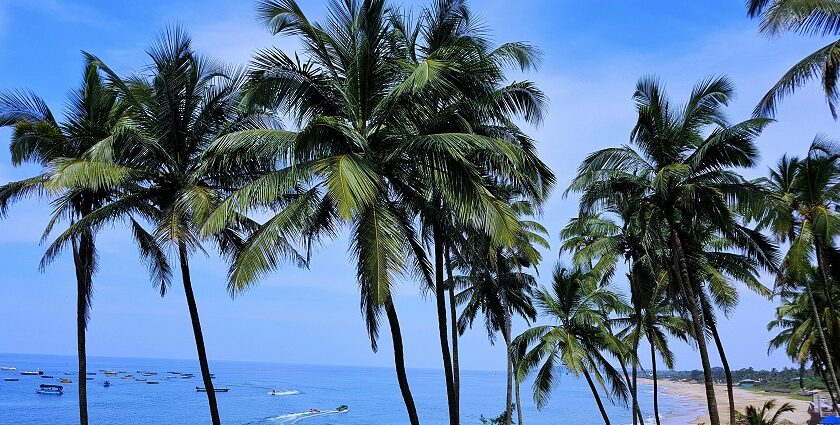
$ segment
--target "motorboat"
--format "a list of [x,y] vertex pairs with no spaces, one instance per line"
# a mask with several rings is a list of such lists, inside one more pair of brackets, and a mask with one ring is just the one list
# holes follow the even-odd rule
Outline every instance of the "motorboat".
[[106,380],[105,382],[104,380],[103,386],[107,388],[111,386],[112,384],[111,385],[110,381]]
[[322,412],[318,409],[312,408],[307,411],[310,413],[318,413]]
[[4,381],[11,382],[15,382],[19,381],[19,378],[7,378],[9,377],[5,378],[4,377]]
[[48,379],[53,379],[54,377],[55,376],[47,375],[41,375],[40,374],[41,378]]
[[66,375],[70,376],[75,375],[75,372],[64,372],[64,375]]
[[11,366],[3,366],[5,367],[0,367],[0,370],[5,371],[15,371],[16,369],[15,367]]
[[[218,387],[220,388],[214,388],[214,392],[219,393],[225,393],[230,391],[230,389],[228,388]],[[199,387],[197,386],[195,387],[197,392],[207,392],[207,389],[203,387]]]
[[59,382],[67,384],[69,384],[73,382],[71,379],[65,378],[61,378],[60,377]]
[[144,378],[135,378],[135,380],[140,382],[144,382],[148,379]]
[[349,409],[347,405],[341,405],[336,408],[336,411],[340,412],[344,412],[348,410]]
[[23,375],[29,375],[27,376],[36,375],[42,375],[44,374],[43,371],[39,370],[35,371],[21,371],[20,374]]
[[63,386],[46,384],[41,384],[38,390],[35,392],[39,394],[52,395],[63,395]]
[[159,384],[159,381],[148,381],[145,383],[154,385]]

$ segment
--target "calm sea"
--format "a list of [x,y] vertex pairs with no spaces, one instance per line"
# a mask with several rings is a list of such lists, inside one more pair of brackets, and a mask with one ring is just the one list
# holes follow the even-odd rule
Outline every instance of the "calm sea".
[[[393,371],[387,368],[299,365],[214,361],[211,365],[215,386],[231,388],[229,392],[217,394],[223,424],[274,424],[297,423],[307,425],[336,424],[344,425],[407,424],[406,415]],[[88,363],[90,372],[96,372],[88,382],[89,413],[92,424],[146,425],[151,424],[206,424],[210,422],[205,394],[196,392],[195,387],[201,385],[197,361],[91,357]],[[0,354],[0,366],[13,365],[17,371],[0,371],[0,378],[19,377],[17,382],[0,381],[0,424],[77,424],[77,377],[63,374],[76,368],[74,357],[32,355]],[[585,382],[564,374],[548,405],[539,413],[531,399],[530,384],[523,385],[522,394],[526,424],[532,425],[600,423],[600,416]],[[480,415],[495,416],[503,409],[505,381],[504,372],[482,371],[462,371],[461,409],[463,425],[480,424]],[[445,388],[440,370],[411,369],[409,377],[422,424],[447,424]],[[700,405],[663,394],[660,398],[663,416],[681,413],[692,419]],[[75,383],[64,385],[64,396],[41,395],[34,392],[41,383],[57,383],[58,378],[71,378]],[[611,404],[608,408],[614,424],[630,423],[629,411]],[[152,371],[158,373],[146,379],[159,381],[158,386],[122,377],[126,373],[139,376],[138,371]],[[651,412],[650,387],[640,387],[644,412]],[[20,371],[40,369],[54,379],[20,375]],[[167,372],[194,373],[193,379],[169,378]],[[124,372],[118,378],[106,378],[101,369]],[[350,406],[347,412],[336,412],[334,408],[343,404]],[[102,385],[106,379],[113,384],[107,388]],[[268,395],[273,389],[284,395]],[[318,409],[321,413],[308,413],[309,409]]]

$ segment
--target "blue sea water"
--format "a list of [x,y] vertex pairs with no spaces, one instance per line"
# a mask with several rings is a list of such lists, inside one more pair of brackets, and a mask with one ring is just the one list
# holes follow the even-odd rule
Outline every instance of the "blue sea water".
[[[393,370],[386,368],[302,365],[217,361],[211,364],[215,386],[231,388],[229,392],[216,394],[223,423],[238,425],[250,424],[357,425],[408,423]],[[97,373],[88,382],[90,424],[146,425],[151,424],[206,424],[210,422],[205,394],[196,392],[194,387],[202,386],[197,361],[90,357],[87,370]],[[0,378],[12,377],[19,378],[17,382],[0,381],[0,424],[77,424],[77,377],[63,374],[75,370],[75,358],[62,356],[0,354],[0,366],[13,365],[17,371],[0,371]],[[522,386],[523,411],[528,425],[569,424],[596,424],[601,422],[600,415],[585,382],[563,374],[547,406],[539,412],[532,401],[529,382]],[[505,372],[485,371],[462,371],[461,408],[463,425],[480,424],[480,415],[495,416],[504,408]],[[409,379],[422,424],[447,424],[446,395],[441,370],[410,369]],[[662,394],[659,398],[663,417],[680,413],[689,420],[695,417],[699,407],[696,403]],[[37,387],[42,383],[58,384],[58,378],[71,378],[75,383],[63,385],[66,393],[62,396],[36,394]],[[608,405],[613,424],[631,423],[630,414],[624,407]],[[131,379],[120,379],[126,373],[139,376],[138,371],[154,371],[158,374],[147,378],[161,383],[153,385]],[[640,386],[643,412],[651,412],[650,387]],[[20,375],[20,371],[40,369],[53,379]],[[167,379],[168,371],[196,374],[192,379]],[[114,378],[105,378],[102,369],[125,372]],[[333,410],[341,404],[349,405],[349,411],[342,413]],[[268,395],[274,389],[288,395]],[[108,389],[102,385],[106,379],[113,383]],[[319,409],[321,413],[308,413],[309,409]]]

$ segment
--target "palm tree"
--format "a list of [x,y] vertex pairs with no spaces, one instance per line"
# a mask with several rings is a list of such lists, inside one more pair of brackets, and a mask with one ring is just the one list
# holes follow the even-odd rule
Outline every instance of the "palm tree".
[[[759,409],[752,405],[746,407],[744,414],[739,414],[740,419],[739,424],[748,425],[776,425],[781,424],[781,417],[784,413],[796,411],[792,404],[788,403],[782,404],[773,414],[772,410],[776,407],[776,400],[772,399],[765,402],[763,406]],[[771,414],[772,412],[772,416],[767,416]]]
[[540,288],[535,297],[535,304],[542,315],[551,320],[554,324],[531,327],[512,341],[517,379],[520,381],[533,370],[538,368],[534,385],[534,398],[539,408],[545,405],[556,382],[556,370],[560,365],[577,377],[583,377],[588,384],[605,423],[609,425],[610,421],[601,398],[597,385],[612,398],[627,402],[628,389],[621,375],[610,362],[608,356],[615,356],[623,350],[621,341],[611,334],[608,323],[608,316],[615,307],[622,304],[620,297],[608,287],[599,285],[600,277],[583,268],[567,269],[558,264],[554,269],[551,288]]
[[[428,234],[415,228],[419,212],[427,205],[440,205],[439,215],[457,218],[469,228],[484,230],[497,241],[511,240],[517,224],[515,211],[492,193],[483,170],[489,169],[500,178],[522,183],[522,159],[528,156],[520,141],[468,132],[429,128],[427,118],[435,116],[438,107],[460,99],[485,95],[495,80],[472,82],[475,75],[488,75],[494,63],[485,59],[473,43],[453,44],[451,49],[441,49],[421,40],[423,54],[416,63],[405,60],[405,49],[400,47],[396,14],[383,0],[331,3],[325,24],[314,23],[302,12],[294,0],[260,2],[260,17],[273,33],[297,36],[304,49],[304,59],[293,58],[274,48],[258,52],[252,63],[248,90],[243,102],[251,108],[288,114],[300,130],[293,132],[271,129],[244,130],[219,138],[209,150],[214,157],[274,164],[274,168],[251,179],[225,199],[209,216],[202,231],[211,235],[241,214],[260,208],[272,208],[274,214],[247,241],[231,267],[230,286],[238,294],[290,255],[289,238],[308,248],[348,227],[361,295],[361,304],[372,346],[376,350],[381,311],[385,308],[396,350],[403,351],[390,291],[400,275],[413,271],[436,296],[451,423],[459,422],[451,358],[446,356],[448,346],[444,281],[444,245],[441,232],[433,245],[434,268],[421,239]],[[401,355],[395,352],[395,369],[411,424],[419,423]],[[416,32],[431,34],[428,20],[424,17]],[[419,225],[426,229],[442,223],[420,218]]]
[[[64,158],[77,158],[102,139],[108,137],[124,116],[125,108],[114,93],[106,87],[95,65],[89,61],[85,65],[82,86],[71,95],[69,112],[64,122],[60,122],[40,97],[27,92],[10,92],[0,93],[0,126],[12,126],[14,130],[10,147],[14,165],[30,162],[41,165],[42,173],[23,180],[8,183],[0,187],[0,215],[6,215],[11,204],[21,199],[34,195],[53,195],[54,213],[44,234],[45,239],[55,224],[61,220],[76,221],[86,216],[108,201],[111,194],[107,191],[73,187],[54,194],[46,191],[55,162]],[[93,276],[97,267],[94,231],[85,230],[72,239],[72,251],[76,277],[76,315],[78,376],[86,377],[86,330],[92,304]],[[81,425],[87,425],[88,421],[86,380],[79,379],[79,419]],[[44,257],[42,268],[56,256]]]
[[809,296],[814,319],[820,335],[820,343],[827,366],[830,383],[835,393],[839,390],[837,375],[838,366],[823,330],[822,319],[813,293],[810,275],[813,269],[811,257],[816,257],[817,269],[828,306],[834,308],[829,292],[832,286],[832,272],[829,267],[828,255],[833,249],[833,240],[837,233],[840,217],[834,208],[840,199],[837,189],[840,184],[840,159],[829,142],[817,136],[812,143],[805,159],[783,157],[767,178],[759,179],[758,183],[763,185],[771,196],[764,211],[757,215],[760,225],[770,229],[779,241],[789,242],[789,249],[782,261],[782,269],[777,278],[777,287],[804,285],[805,293]]
[[522,218],[520,235],[512,248],[493,246],[486,236],[474,233],[460,243],[462,267],[469,274],[455,277],[449,286],[465,288],[456,296],[456,303],[465,305],[462,314],[458,320],[457,332],[462,335],[467,327],[471,327],[479,314],[484,316],[485,329],[492,345],[498,332],[502,334],[507,356],[507,372],[505,424],[510,425],[512,421],[511,406],[516,406],[518,424],[523,422],[518,383],[514,384],[513,362],[511,358],[512,318],[517,315],[531,321],[536,320],[536,312],[531,301],[532,290],[536,285],[534,276],[524,270],[531,268],[535,270],[542,258],[537,247],[548,249],[549,245],[545,238],[547,231],[538,223],[527,218],[535,213],[530,203],[526,201],[513,201],[512,205]]
[[634,215],[644,227],[646,250],[662,263],[663,270],[671,269],[672,280],[680,294],[682,306],[689,312],[703,367],[709,413],[712,425],[720,425],[699,299],[702,282],[692,278],[686,250],[697,244],[691,233],[693,223],[708,223],[726,239],[743,242],[751,255],[770,268],[774,259],[766,256],[765,250],[755,245],[753,232],[738,224],[730,200],[746,204],[760,203],[761,197],[752,185],[744,181],[732,168],[755,166],[757,152],[753,141],[770,120],[757,118],[731,125],[727,121],[723,110],[733,93],[732,84],[725,77],[709,78],[696,85],[684,107],[674,107],[667,98],[658,80],[647,77],[640,80],[634,96],[638,112],[638,121],[631,134],[631,140],[638,150],[628,146],[604,149],[589,155],[580,167],[578,176],[568,190],[582,192],[581,215],[591,214],[604,205],[616,205],[615,198],[633,194]]
[[[143,257],[149,264],[153,281],[164,295],[171,278],[167,247],[176,253],[194,335],[197,352],[213,424],[220,424],[220,419],[189,268],[190,251],[203,249],[199,227],[227,192],[261,164],[241,164],[221,163],[205,153],[212,140],[232,131],[257,127],[264,122],[263,117],[240,113],[240,90],[243,80],[236,72],[194,52],[189,37],[182,29],[174,27],[162,34],[148,51],[152,63],[147,74],[121,78],[95,57],[90,57],[109,77],[110,82],[128,108],[130,119],[93,147],[83,157],[60,162],[56,170],[55,185],[103,188],[119,192],[117,197],[78,221],[59,237],[48,252],[58,249],[77,233],[100,227],[106,223],[124,219],[130,225]],[[211,239],[223,254],[230,255],[241,243],[242,233],[254,225],[240,215],[227,226],[218,230]],[[151,232],[144,229],[144,222],[154,227]]]
[[[760,32],[767,36],[776,36],[787,30],[805,36],[840,36],[840,4],[834,1],[780,0],[748,0],[747,4],[749,16],[760,18]],[[840,73],[840,63],[835,59],[840,52],[840,39],[833,41],[805,57],[784,74],[760,101],[755,110],[756,116],[772,116],[775,112],[778,103],[811,80],[819,78],[828,104],[833,117],[838,118],[837,107],[840,95],[837,84]]]

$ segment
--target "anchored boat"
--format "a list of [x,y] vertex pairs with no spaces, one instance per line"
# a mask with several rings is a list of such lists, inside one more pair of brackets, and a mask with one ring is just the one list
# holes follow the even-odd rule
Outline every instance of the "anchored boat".
[[52,395],[63,395],[63,386],[46,384],[41,384],[38,390],[35,392],[39,394]]
[[[228,388],[218,387],[220,388],[214,388],[214,392],[220,393],[218,392],[224,393],[229,392],[230,389]],[[207,392],[207,389],[203,387],[200,387],[196,386],[196,391],[199,392]]]

